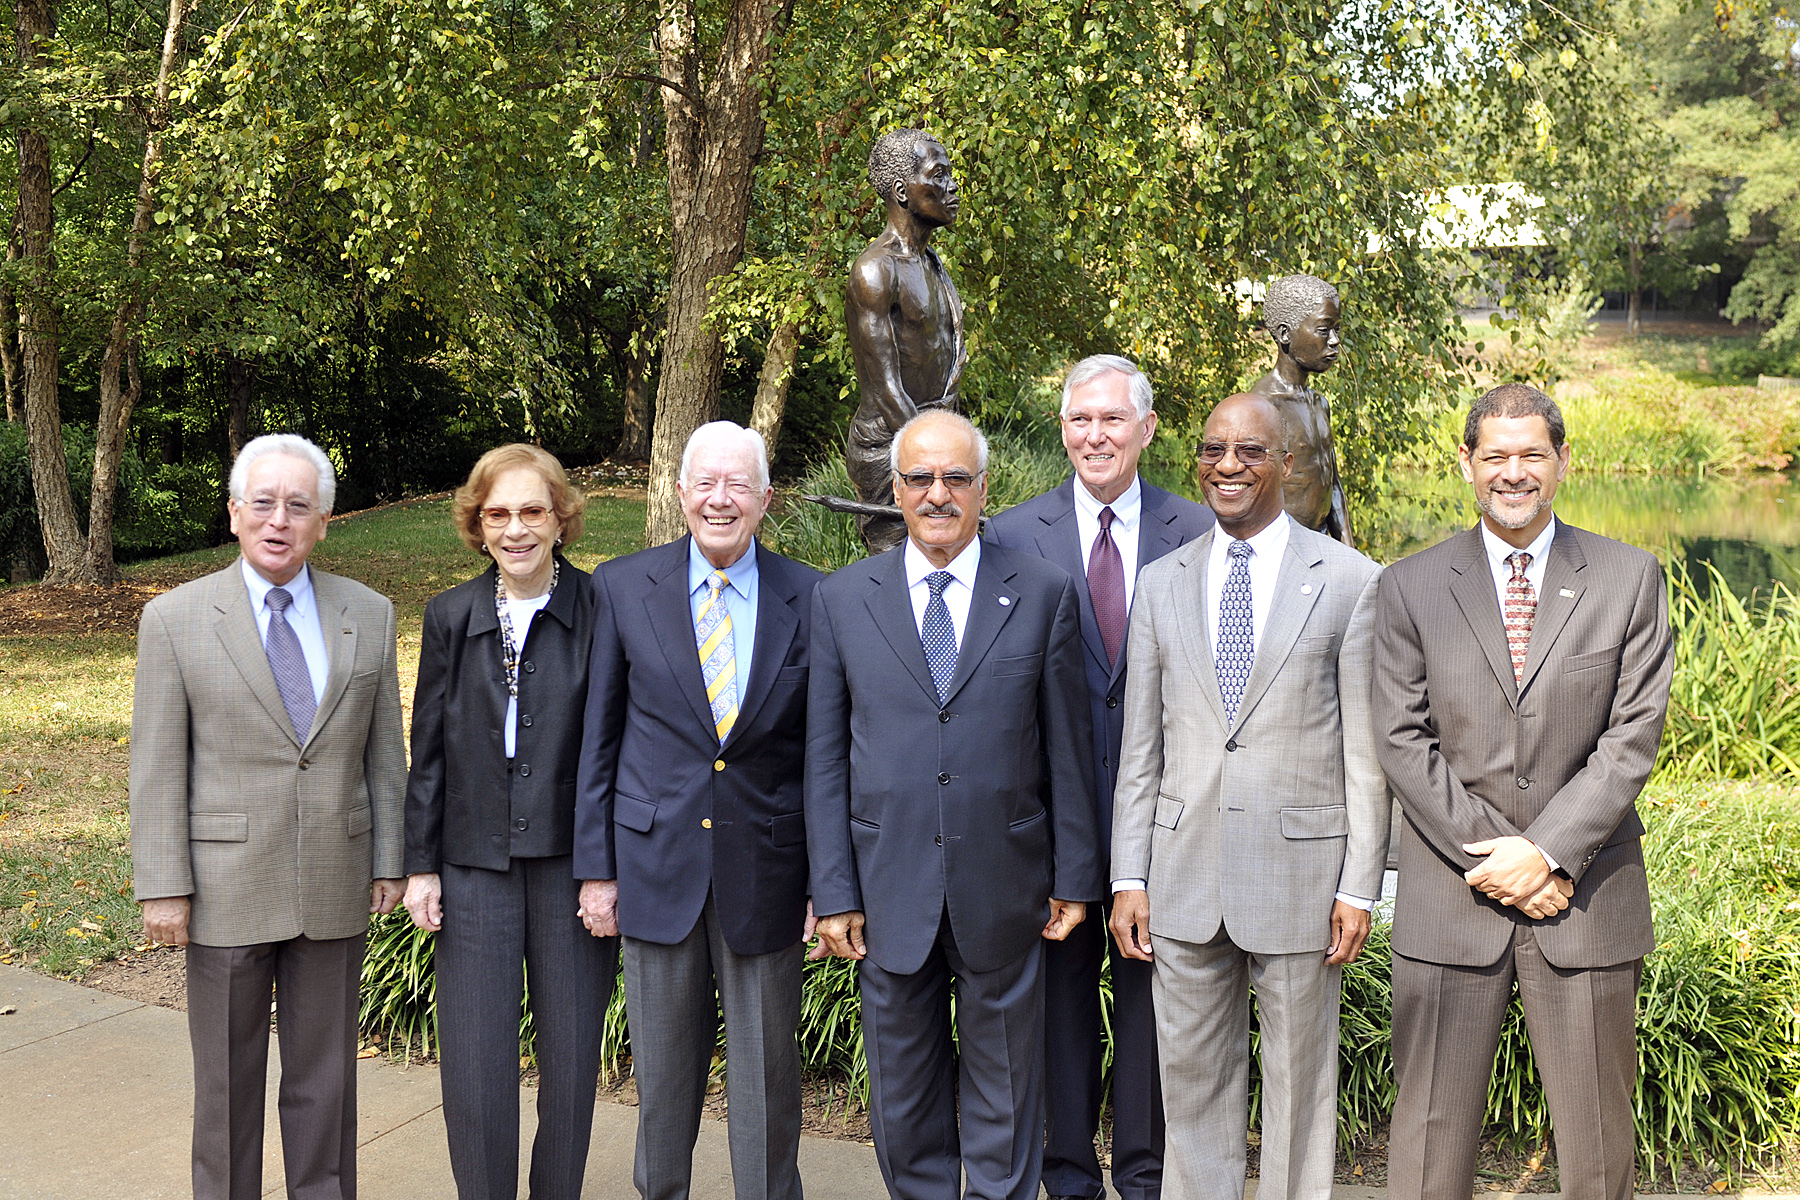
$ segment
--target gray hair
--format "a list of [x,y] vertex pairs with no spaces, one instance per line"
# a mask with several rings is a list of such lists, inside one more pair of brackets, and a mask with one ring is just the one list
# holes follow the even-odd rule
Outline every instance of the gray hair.
[[916,426],[927,423],[947,423],[960,429],[970,436],[977,449],[977,472],[985,472],[988,466],[989,446],[985,435],[970,420],[954,410],[943,407],[931,407],[918,412],[896,432],[889,448],[889,460],[891,471],[900,472],[899,449],[901,441],[908,431]]
[[1312,275],[1298,274],[1276,279],[1267,286],[1262,312],[1264,326],[1271,335],[1279,340],[1278,327],[1284,325],[1292,332],[1303,321],[1319,312],[1327,300],[1342,303],[1337,289],[1328,282]]
[[911,179],[917,168],[919,148],[922,143],[941,144],[935,136],[922,129],[905,128],[891,131],[877,140],[871,148],[868,163],[868,180],[884,202],[892,202],[895,184]]
[[1473,402],[1465,422],[1463,444],[1472,452],[1478,447],[1481,422],[1489,418],[1512,419],[1539,415],[1545,420],[1553,448],[1560,451],[1565,441],[1566,427],[1559,407],[1552,398],[1540,390],[1527,384],[1515,382],[1501,385],[1488,391]]
[[305,461],[315,469],[318,482],[316,499],[323,513],[333,512],[336,488],[336,477],[333,465],[320,447],[303,437],[291,434],[268,434],[252,439],[240,451],[234,461],[229,477],[229,495],[234,500],[244,502],[249,468],[256,460],[272,454],[284,454]]
[[1135,363],[1121,356],[1104,354],[1091,356],[1080,361],[1070,371],[1063,385],[1060,414],[1065,420],[1069,414],[1072,394],[1078,388],[1106,375],[1116,373],[1125,376],[1128,382],[1129,395],[1140,421],[1147,417],[1153,406],[1153,391],[1148,379]]
[[701,425],[690,436],[684,448],[680,462],[678,478],[683,485],[687,485],[692,457],[697,446],[704,440],[732,438],[747,444],[752,451],[755,464],[755,485],[760,490],[766,490],[770,485],[770,471],[767,444],[763,435],[755,429],[747,428],[728,420],[719,420]]

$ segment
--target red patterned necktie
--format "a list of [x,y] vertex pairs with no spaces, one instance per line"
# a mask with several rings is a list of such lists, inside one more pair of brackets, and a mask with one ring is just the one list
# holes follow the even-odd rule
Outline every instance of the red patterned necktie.
[[1092,545],[1087,571],[1087,579],[1096,619],[1110,666],[1116,664],[1124,642],[1127,625],[1122,556],[1110,534],[1110,527],[1117,516],[1108,505],[1099,514],[1099,532]]
[[1504,622],[1511,655],[1516,684],[1522,682],[1534,620],[1537,601],[1534,590],[1526,575],[1526,570],[1532,560],[1532,555],[1521,551],[1508,556],[1507,560],[1512,566],[1513,572],[1507,585],[1504,612]]

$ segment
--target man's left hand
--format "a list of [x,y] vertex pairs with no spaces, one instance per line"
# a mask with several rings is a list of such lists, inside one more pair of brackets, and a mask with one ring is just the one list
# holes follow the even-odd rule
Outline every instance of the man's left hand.
[[1465,874],[1466,883],[1504,905],[1516,905],[1541,892],[1550,875],[1549,865],[1534,843],[1521,836],[1509,836],[1463,845],[1464,852],[1485,857],[1485,861]]
[[1332,941],[1328,951],[1327,964],[1340,965],[1354,962],[1360,954],[1371,930],[1372,919],[1371,912],[1335,899],[1331,917]]
[[1050,899],[1051,912],[1050,920],[1041,934],[1046,940],[1064,941],[1072,930],[1086,918],[1086,903]]
[[406,891],[407,879],[375,879],[372,884],[370,913],[385,915],[392,912],[402,900]]
[[814,936],[818,921],[814,911],[813,904],[810,897],[807,902],[806,912],[803,926],[802,943],[810,942]]

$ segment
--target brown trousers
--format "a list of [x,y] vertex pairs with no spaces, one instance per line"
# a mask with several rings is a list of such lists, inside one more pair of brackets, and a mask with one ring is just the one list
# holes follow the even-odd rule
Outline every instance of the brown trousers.
[[1506,953],[1491,967],[1463,967],[1393,956],[1393,1049],[1399,1092],[1390,1134],[1389,1181],[1391,1200],[1465,1200],[1472,1194],[1479,1137],[1502,1024],[1516,979],[1535,1061],[1549,1105],[1563,1200],[1632,1200],[1634,1181],[1635,998],[1642,972],[1642,959],[1603,968],[1563,969],[1546,962],[1530,927],[1520,924]]
[[367,935],[350,938],[316,941],[305,937],[239,947],[188,946],[186,956],[188,1013],[195,1077],[193,1184],[195,1200],[256,1200],[261,1194],[271,988],[274,994],[281,1058],[278,1106],[288,1195],[296,1200],[356,1200],[356,1050],[359,980]]

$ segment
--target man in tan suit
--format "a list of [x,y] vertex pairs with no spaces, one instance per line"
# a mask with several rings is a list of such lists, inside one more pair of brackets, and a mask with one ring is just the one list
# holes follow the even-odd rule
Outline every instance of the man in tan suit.
[[135,889],[151,940],[186,946],[188,1014],[195,1069],[193,1184],[196,1200],[249,1200],[260,1195],[270,994],[273,986],[282,1055],[280,1110],[288,1194],[301,1200],[355,1200],[357,989],[370,912],[390,912],[402,895],[402,814],[406,771],[397,680],[394,606],[354,581],[307,568],[307,556],[324,535],[335,492],[333,468],[318,447],[293,435],[271,435],[249,442],[232,467],[229,512],[242,557],[225,569],[159,596],[147,606],[140,625],[131,746],[130,793]]
[[1571,456],[1558,406],[1535,388],[1513,383],[1488,392],[1471,406],[1458,459],[1483,515],[1479,526],[1389,567],[1379,588],[1374,705],[1382,766],[1404,811],[1393,935],[1394,1060],[1399,1090],[1390,1139],[1389,1180],[1394,1200],[1466,1200],[1472,1191],[1476,1152],[1501,1024],[1516,983],[1554,1127],[1558,1168],[1565,1200],[1630,1200],[1634,1179],[1635,996],[1644,958],[1654,943],[1636,800],[1655,761],[1669,696],[1672,660],[1663,576],[1653,555],[1556,521],[1550,504]]
[[1260,1022],[1263,1080],[1260,1196],[1267,1200],[1330,1200],[1334,1162],[1341,969],[1360,955],[1380,891],[1391,811],[1376,759],[1369,695],[1377,566],[1357,551],[1288,518],[1282,489],[1292,463],[1279,410],[1265,396],[1244,394],[1222,400],[1206,421],[1199,457],[1200,483],[1218,526],[1141,571],[1130,623],[1124,727],[1113,819],[1111,930],[1124,956],[1154,962],[1153,996],[1166,1118],[1164,1200],[1241,1200],[1245,1191],[1250,994],[1254,990]]

